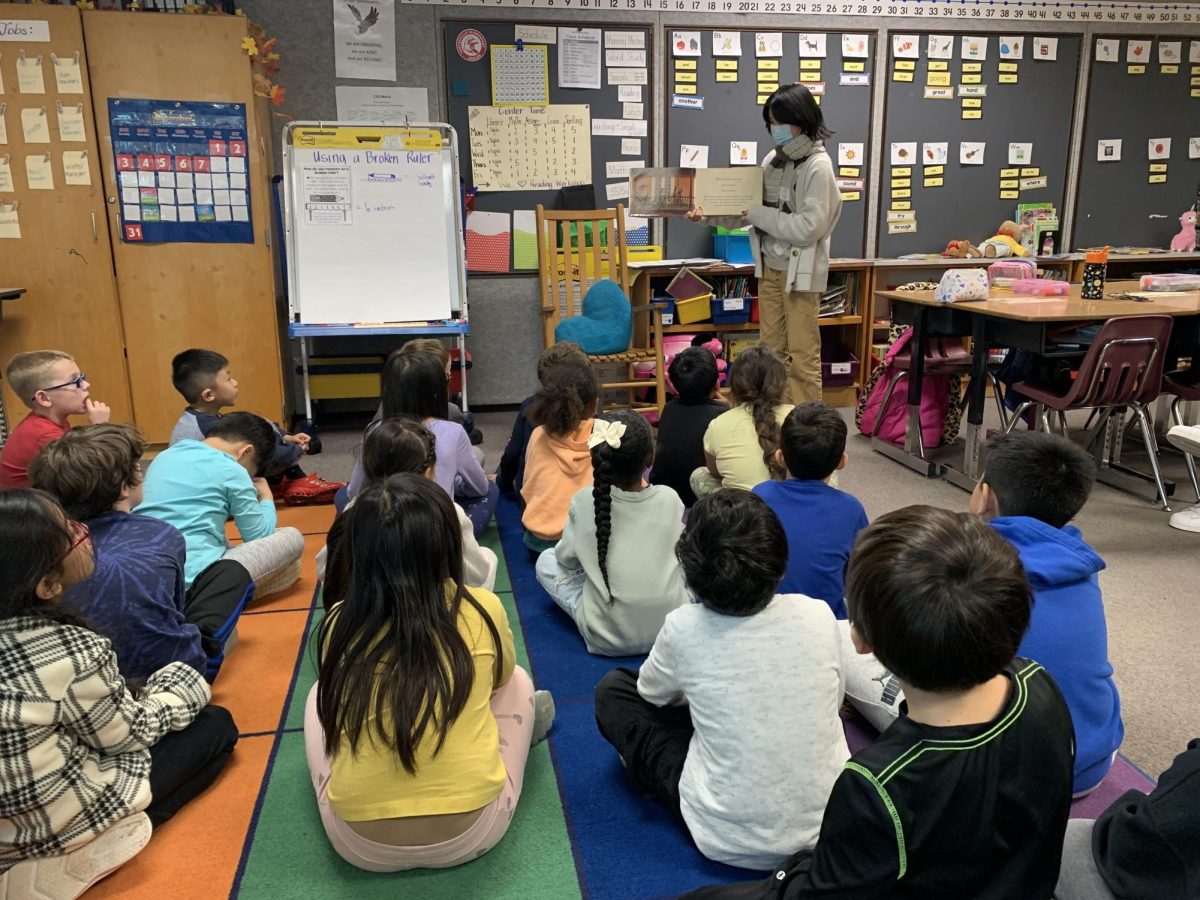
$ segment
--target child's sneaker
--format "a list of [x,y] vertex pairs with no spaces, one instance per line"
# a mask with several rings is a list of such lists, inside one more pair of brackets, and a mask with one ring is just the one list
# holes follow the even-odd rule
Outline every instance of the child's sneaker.
[[346,483],[330,482],[322,479],[313,472],[301,478],[283,480],[282,498],[284,503],[290,506],[324,504],[332,503],[336,492]]
[[535,714],[533,729],[531,737],[531,746],[535,746],[544,740],[552,726],[555,718],[555,706],[553,698],[549,691],[543,690],[536,690],[533,698]]
[[59,856],[33,858],[19,863],[0,876],[0,900],[74,900],[103,878],[115,871],[141,851],[151,839],[152,827],[146,813],[137,813],[117,822],[90,842]]
[[1168,441],[1177,448],[1191,455],[1200,456],[1200,426],[1177,425],[1171,428],[1167,434]]
[[1169,521],[1170,526],[1177,529],[1191,532],[1200,533],[1200,502],[1189,508],[1173,514]]

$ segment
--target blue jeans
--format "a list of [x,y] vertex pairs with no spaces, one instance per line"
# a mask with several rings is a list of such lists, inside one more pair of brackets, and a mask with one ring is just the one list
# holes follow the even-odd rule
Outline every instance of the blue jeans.
[[495,510],[499,495],[499,488],[494,480],[489,480],[486,495],[481,497],[469,497],[455,496],[454,500],[461,506],[472,523],[475,536],[478,541],[490,522]]
[[577,610],[581,601],[583,589],[586,582],[586,574],[582,568],[569,569],[561,565],[557,560],[554,547],[542,552],[538,558],[535,568],[536,575],[539,582],[560,608],[575,620]]

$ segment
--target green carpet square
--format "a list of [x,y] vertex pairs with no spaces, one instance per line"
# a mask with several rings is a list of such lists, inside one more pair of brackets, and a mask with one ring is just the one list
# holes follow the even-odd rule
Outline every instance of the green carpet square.
[[323,898],[466,898],[487,897],[496,900],[563,900],[581,895],[548,747],[545,742],[532,750],[517,811],[508,833],[494,849],[477,860],[452,869],[381,874],[362,871],[342,861],[330,847],[321,824],[306,760],[303,734],[284,734],[272,769],[270,782],[238,893],[241,898],[316,900]]

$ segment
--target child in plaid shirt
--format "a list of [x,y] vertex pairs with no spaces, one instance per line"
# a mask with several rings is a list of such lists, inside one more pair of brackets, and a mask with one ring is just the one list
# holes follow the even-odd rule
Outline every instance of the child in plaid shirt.
[[176,661],[150,675],[143,689],[135,693],[120,675],[111,644],[58,604],[64,590],[90,576],[95,563],[87,526],[70,520],[50,495],[27,489],[11,489],[0,496],[0,642],[0,896],[76,897],[138,853],[149,840],[150,832],[211,783],[227,761],[237,740],[237,729],[226,709],[208,705],[209,687],[197,670]]

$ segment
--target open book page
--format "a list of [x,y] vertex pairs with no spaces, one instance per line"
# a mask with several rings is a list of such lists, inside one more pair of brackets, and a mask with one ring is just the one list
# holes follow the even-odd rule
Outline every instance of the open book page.
[[761,204],[763,196],[763,174],[760,167],[709,168],[696,170],[694,205],[703,209],[705,216],[717,216],[740,215],[752,206]]

